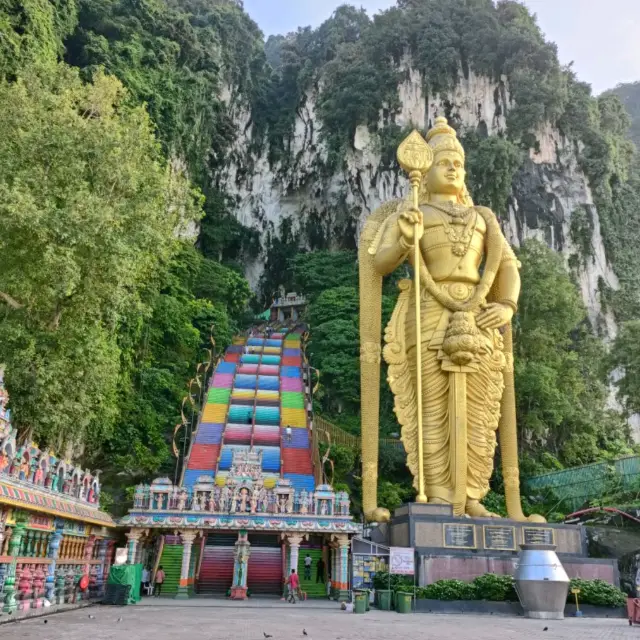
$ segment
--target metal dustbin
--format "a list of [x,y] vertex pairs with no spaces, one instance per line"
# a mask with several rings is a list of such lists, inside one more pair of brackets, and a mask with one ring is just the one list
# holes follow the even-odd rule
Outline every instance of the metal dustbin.
[[392,590],[376,590],[376,594],[378,605],[378,609],[388,611],[390,611],[392,607]]
[[354,601],[355,599],[354,613],[358,614],[362,614],[366,613],[367,609],[368,599],[368,591],[355,591]]
[[396,597],[396,611],[399,613],[412,613],[412,602],[413,594],[404,592],[397,592]]
[[514,579],[515,587],[526,616],[530,618],[562,620],[570,581],[555,551],[555,545],[538,545],[522,544],[519,558],[515,568]]

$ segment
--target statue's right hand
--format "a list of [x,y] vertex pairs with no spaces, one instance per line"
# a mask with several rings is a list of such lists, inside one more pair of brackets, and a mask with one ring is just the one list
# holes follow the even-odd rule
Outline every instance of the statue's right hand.
[[420,240],[424,231],[423,214],[419,209],[411,208],[401,213],[398,219],[398,226],[402,237],[408,245],[413,245],[414,243],[417,229],[417,240]]

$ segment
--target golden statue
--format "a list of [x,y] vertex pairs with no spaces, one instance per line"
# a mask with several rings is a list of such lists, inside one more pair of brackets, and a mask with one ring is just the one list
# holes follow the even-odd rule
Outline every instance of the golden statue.
[[488,492],[496,445],[496,430],[499,434],[508,516],[515,520],[545,521],[539,516],[526,517],[521,510],[513,372],[511,320],[517,308],[520,286],[518,261],[503,235],[494,213],[486,207],[474,206],[465,185],[464,150],[445,118],[439,117],[425,139],[415,130],[398,149],[399,163],[409,173],[414,199],[386,202],[367,219],[361,235],[359,249],[360,285],[361,388],[363,484],[363,508],[369,521],[387,521],[390,513],[377,505],[381,308],[382,278],[407,260],[413,267],[415,281],[401,280],[399,299],[385,333],[384,358],[388,365],[388,381],[395,397],[395,413],[402,428],[401,435],[420,502],[452,504],[455,516],[494,517],[481,503]]

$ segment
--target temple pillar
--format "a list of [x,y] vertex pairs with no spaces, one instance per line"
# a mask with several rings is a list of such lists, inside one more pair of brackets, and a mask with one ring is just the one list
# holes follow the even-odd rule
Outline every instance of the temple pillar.
[[128,553],[127,564],[134,564],[137,556],[137,549],[139,541],[142,535],[143,531],[142,529],[132,529],[125,534],[128,540]]
[[108,539],[102,539],[98,541],[98,559],[101,563],[97,565],[95,591],[95,597],[102,597],[104,594],[104,587],[105,581],[108,576],[105,576],[108,549],[111,541]]
[[339,579],[337,599],[340,601],[347,601],[349,598],[349,583],[348,560],[350,546],[349,537],[345,535],[340,537],[338,542],[339,546],[339,555],[338,559],[339,571]]
[[12,614],[17,610],[17,604],[15,598],[15,590],[17,559],[22,543],[23,537],[25,533],[25,522],[16,522],[9,542],[8,556],[12,556],[12,561],[8,568],[4,584],[4,602],[3,611]]
[[61,543],[63,535],[63,521],[56,518],[54,522],[55,529],[50,537],[47,551],[47,555],[52,561],[48,566],[45,584],[45,592],[47,600],[53,604],[55,595],[55,584],[57,560],[59,556]]
[[183,549],[181,569],[180,580],[177,593],[175,597],[177,599],[189,599],[189,571],[192,548],[193,543],[198,534],[198,531],[181,531],[180,534],[183,545]]
[[289,534],[287,537],[290,549],[289,554],[289,562],[287,566],[287,577],[291,574],[291,570],[295,569],[297,573],[299,558],[299,553],[300,545],[305,537],[300,534]]
[[248,540],[248,536],[247,531],[241,530],[238,535],[238,539],[235,544],[234,557],[234,573],[230,596],[234,600],[238,599],[243,600],[247,598],[247,585],[248,563],[251,552],[251,546]]
[[338,556],[337,549],[335,543],[331,543],[330,547],[331,569],[331,582],[330,597],[333,599],[337,599],[337,594],[338,588],[337,588],[339,576],[338,575],[338,567],[337,562]]
[[[83,556],[84,563],[82,574],[91,579],[91,567],[92,569],[91,561],[93,558],[93,551],[96,540],[96,535],[90,535],[87,539],[84,545]],[[90,594],[88,586],[87,589],[83,594],[78,591],[78,599],[88,599]]]

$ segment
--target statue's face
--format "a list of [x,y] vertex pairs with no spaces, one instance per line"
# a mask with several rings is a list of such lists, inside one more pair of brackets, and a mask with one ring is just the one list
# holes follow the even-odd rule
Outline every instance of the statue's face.
[[427,174],[427,188],[430,193],[453,195],[461,193],[464,187],[466,175],[463,158],[457,153],[453,151],[442,151],[436,155],[433,165]]

